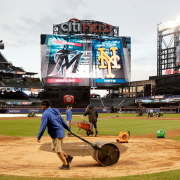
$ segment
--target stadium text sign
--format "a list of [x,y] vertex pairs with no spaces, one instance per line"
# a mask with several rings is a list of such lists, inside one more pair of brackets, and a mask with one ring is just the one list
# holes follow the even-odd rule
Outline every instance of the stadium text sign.
[[82,32],[83,33],[94,33],[92,34],[101,33],[109,33],[112,29],[111,25],[102,23],[95,21],[84,22],[77,19],[73,19],[75,18],[71,19],[67,22],[63,23],[61,23],[59,27],[62,32],[66,33],[71,32],[69,33],[74,33],[74,34]]
[[60,79],[52,78],[51,79],[49,78],[45,81],[48,83],[71,83],[78,82],[82,82],[82,79],[71,79],[73,78],[66,79],[62,79],[58,78]]

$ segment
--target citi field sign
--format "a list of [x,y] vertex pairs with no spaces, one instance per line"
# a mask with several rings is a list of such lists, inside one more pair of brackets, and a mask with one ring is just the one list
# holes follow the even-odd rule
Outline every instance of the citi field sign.
[[71,19],[67,22],[56,25],[53,25],[53,34],[68,34],[66,35],[73,34],[87,34],[100,35],[98,34],[109,36],[114,36],[114,32],[113,30],[118,28],[119,27],[112,26],[108,24],[102,22],[90,20],[79,20],[74,18],[72,19]]

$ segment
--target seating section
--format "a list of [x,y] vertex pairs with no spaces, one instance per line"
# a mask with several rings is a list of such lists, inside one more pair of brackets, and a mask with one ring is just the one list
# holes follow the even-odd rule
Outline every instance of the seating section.
[[12,71],[17,71],[24,72],[24,70],[22,68],[13,66],[9,66]]
[[29,101],[35,103],[41,103],[43,101],[41,99],[33,98],[28,98]]
[[123,102],[117,106],[120,107],[126,107],[130,105],[130,104],[134,104],[135,100],[134,98],[125,98]]
[[0,83],[0,87],[7,87],[22,88],[29,88],[40,89],[44,89],[44,88],[41,83],[42,82],[31,82],[25,83],[21,80],[11,79],[3,79]]
[[28,77],[24,78],[25,82],[28,82],[26,83],[31,82],[40,82],[40,79],[38,78],[26,78]]
[[4,56],[0,53],[0,62],[8,63],[7,62],[7,61]]
[[97,107],[102,108],[103,106],[102,102],[101,104],[101,99],[96,98],[98,99],[93,98],[91,99],[90,100],[91,105],[95,107],[96,108]]
[[[8,107],[9,108],[17,108],[15,107],[22,108],[28,107],[34,108],[41,107],[40,104],[42,102],[39,98],[40,96],[39,92],[37,95],[36,89],[44,89],[44,88],[39,78],[30,78],[34,75],[38,73],[25,72],[23,68],[14,66],[10,61],[9,63],[0,51],[0,102],[0,108]],[[30,93],[35,97],[33,98],[29,98],[29,96],[23,93],[25,91],[29,92],[33,92],[35,93]]]
[[39,82],[29,82],[25,84],[27,85],[26,86],[29,88],[39,89],[43,89],[43,87],[41,83]]
[[9,67],[4,65],[0,65],[0,70],[3,70],[10,71]]
[[12,79],[7,79],[9,80],[2,80],[3,86],[6,87],[22,88],[27,88],[25,84],[24,85],[23,81],[20,81]]
[[117,107],[118,105],[123,99],[122,97],[117,97],[119,98],[103,98],[101,99],[105,107],[109,108],[113,107]]
[[6,101],[4,99],[0,99],[0,103],[4,103]]
[[43,89],[43,87],[41,83],[39,78],[26,78],[24,79],[27,87],[29,88],[42,89]]
[[5,102],[30,102],[28,100],[22,99],[5,99]]

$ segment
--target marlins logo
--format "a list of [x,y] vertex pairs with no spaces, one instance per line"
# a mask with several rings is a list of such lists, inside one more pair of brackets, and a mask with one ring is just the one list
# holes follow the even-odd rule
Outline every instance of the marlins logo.
[[71,66],[72,68],[71,73],[76,73],[79,63],[80,60],[83,53],[79,53],[74,55],[69,61],[68,56],[69,55],[77,52],[75,51],[69,51],[67,48],[67,46],[64,46],[62,50],[58,51],[55,55],[54,59],[56,63],[56,64],[53,70],[48,76],[55,76],[60,73],[63,75],[64,75],[64,71],[65,69],[68,70]]

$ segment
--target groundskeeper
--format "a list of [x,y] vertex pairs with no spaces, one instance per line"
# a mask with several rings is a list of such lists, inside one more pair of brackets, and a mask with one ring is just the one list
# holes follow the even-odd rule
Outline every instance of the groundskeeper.
[[[69,127],[71,128],[72,114],[72,110],[71,112],[72,108],[72,105],[70,105],[69,104],[68,109],[66,112],[66,121]],[[68,135],[71,136],[71,132],[68,131]]]
[[90,124],[91,134],[92,136],[93,134],[93,126],[95,128],[96,132],[95,136],[97,137],[98,136],[97,123],[98,114],[96,110],[95,110],[91,104],[88,105],[88,110],[85,111],[83,115],[85,116],[88,115]]
[[72,132],[70,128],[64,120],[57,109],[51,108],[51,103],[48,99],[44,99],[42,102],[42,107],[43,111],[44,111],[42,116],[40,130],[37,136],[37,142],[41,143],[40,142],[40,140],[47,126],[47,129],[49,135],[50,135],[52,139],[52,143],[51,147],[57,154],[60,159],[63,163],[63,165],[57,169],[69,170],[70,168],[69,164],[70,164],[73,158],[73,156],[66,154],[62,149],[63,143],[63,139],[65,136],[65,132],[64,128],[70,132]]

